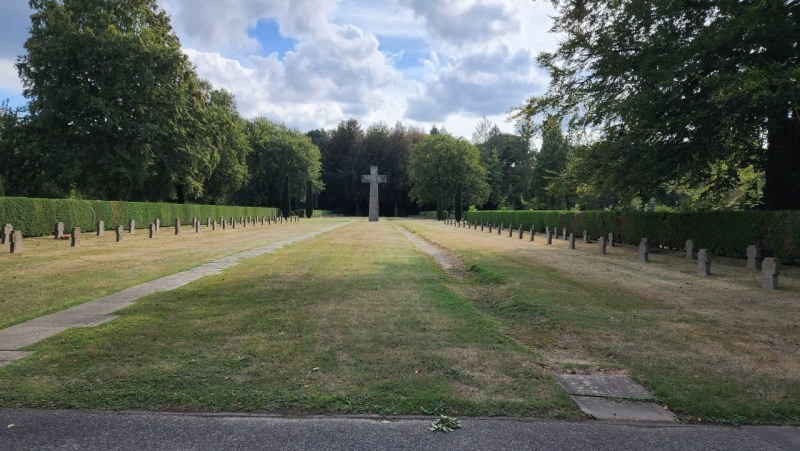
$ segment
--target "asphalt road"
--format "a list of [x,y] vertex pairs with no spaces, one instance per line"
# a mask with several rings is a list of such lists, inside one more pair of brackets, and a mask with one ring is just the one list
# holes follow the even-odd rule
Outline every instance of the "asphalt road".
[[775,427],[749,428],[672,424],[604,422],[600,421],[573,422],[499,418],[463,418],[463,428],[451,433],[436,433],[426,430],[433,418],[399,417],[352,417],[348,416],[291,418],[265,415],[221,414],[189,414],[17,409],[0,409],[0,450],[137,450],[248,449],[311,450],[403,450],[710,450],[800,450],[800,429]]

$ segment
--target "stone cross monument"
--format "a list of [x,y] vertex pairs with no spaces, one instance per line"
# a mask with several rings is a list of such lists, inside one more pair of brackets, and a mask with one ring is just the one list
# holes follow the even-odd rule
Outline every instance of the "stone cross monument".
[[378,166],[370,166],[370,175],[362,175],[362,183],[370,183],[369,215],[369,221],[374,222],[378,221],[379,213],[379,203],[378,184],[387,182],[387,175],[378,175]]

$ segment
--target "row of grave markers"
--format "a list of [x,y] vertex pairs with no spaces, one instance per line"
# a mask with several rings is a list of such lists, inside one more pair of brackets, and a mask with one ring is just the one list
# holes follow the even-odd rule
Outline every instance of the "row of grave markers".
[[[229,225],[231,229],[236,229],[237,223],[244,228],[250,225],[254,226],[258,224],[265,225],[294,222],[299,222],[299,216],[291,216],[287,219],[280,216],[266,216],[248,217],[240,216],[238,220],[232,216],[229,221],[222,217],[218,220],[208,217],[206,221],[206,227],[214,231],[220,226],[224,231]],[[0,230],[0,244],[10,244],[10,253],[17,254],[22,251],[22,231],[14,229],[12,224],[5,224]],[[82,232],[80,227],[73,227],[68,237],[65,233],[65,227],[63,222],[59,222],[54,225],[53,234],[55,240],[70,239],[70,247],[79,247]],[[122,242],[126,229],[129,234],[134,234],[136,229],[136,223],[132,218],[125,229],[121,224],[115,228],[116,242]],[[148,226],[149,238],[154,239],[160,228],[160,219],[158,218]],[[105,222],[101,220],[97,222],[96,236],[101,237],[105,235]],[[200,233],[201,221],[197,218],[193,218],[192,224],[195,234]],[[174,234],[179,235],[181,230],[180,218],[175,218]]]
[[[768,289],[777,289],[780,266],[778,259],[770,257],[763,257],[762,249],[756,245],[749,245],[746,252],[747,258],[746,269],[762,270],[762,287]],[[692,260],[697,260],[698,274],[706,276],[711,275],[711,261],[712,253],[707,249],[694,250],[694,241],[690,239],[685,242],[686,258]],[[487,228],[490,234],[496,230],[498,235],[502,235],[505,227],[502,223],[498,226],[492,223],[457,221],[453,219],[446,219],[445,224],[466,228],[483,231]],[[614,247],[614,235],[610,232],[607,239],[603,236],[597,239],[598,248],[601,255],[607,255],[607,246]],[[642,237],[639,246],[639,259],[643,262],[649,262],[650,248],[648,238]],[[562,239],[568,241],[568,249],[575,249],[575,237],[574,233],[567,234],[567,229],[563,228]],[[551,229],[547,226],[544,233],[547,245],[552,245],[553,237],[558,235],[557,229]],[[588,232],[583,230],[583,242],[588,245],[591,241]],[[508,238],[513,238],[515,229],[509,225],[508,230]],[[530,227],[530,241],[534,241],[535,234],[535,227]],[[521,224],[518,229],[518,238],[523,240],[523,228]]]

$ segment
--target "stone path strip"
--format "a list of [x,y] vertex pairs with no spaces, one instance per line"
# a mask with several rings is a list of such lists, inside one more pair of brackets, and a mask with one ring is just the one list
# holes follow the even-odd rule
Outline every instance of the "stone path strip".
[[0,366],[28,356],[33,353],[21,349],[57,334],[73,327],[92,327],[116,319],[111,313],[131,305],[139,299],[156,292],[176,289],[208,275],[215,275],[243,260],[274,252],[290,244],[311,238],[333,230],[349,223],[342,223],[308,233],[292,237],[225,257],[191,269],[128,288],[108,296],[0,330]]
[[645,388],[625,376],[607,376],[573,375],[564,374],[555,376],[556,380],[562,385],[583,412],[598,419],[671,422],[675,421],[675,416],[663,407],[653,401],[653,397]]

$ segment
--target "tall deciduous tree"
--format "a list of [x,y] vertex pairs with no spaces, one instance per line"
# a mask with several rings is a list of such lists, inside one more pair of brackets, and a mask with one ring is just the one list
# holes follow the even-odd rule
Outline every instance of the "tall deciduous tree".
[[524,109],[528,115],[554,112],[571,117],[572,125],[590,130],[598,139],[587,149],[581,170],[590,175],[592,183],[603,189],[635,193],[645,199],[651,191],[677,180],[709,184],[723,191],[734,183],[742,169],[753,167],[766,173],[765,206],[771,209],[800,208],[800,194],[795,185],[800,173],[800,116],[796,102],[800,95],[800,2],[781,0],[747,1],[721,0],[675,2],[644,0],[553,0],[559,11],[553,30],[565,36],[556,52],[542,54],[539,61],[553,76],[548,94],[528,101]]
[[[250,172],[249,182],[238,192],[236,197],[240,204],[265,206],[274,205],[279,202],[284,191],[282,185],[282,176],[286,175],[290,181],[290,192],[298,196],[302,196],[307,182],[311,181],[315,189],[320,190],[323,186],[321,179],[321,158],[319,148],[313,144],[308,136],[297,131],[290,130],[286,126],[274,123],[264,118],[256,118],[247,123],[247,133],[252,151],[248,157],[248,165]],[[300,200],[300,197],[294,197],[290,200]]]
[[313,215],[313,208],[314,210],[313,201],[313,184],[311,180],[308,180],[306,186],[306,192],[305,209],[306,217],[310,219]]
[[286,175],[284,180],[283,189],[281,195],[281,211],[284,218],[288,218],[291,213],[291,200],[290,183],[290,179],[289,175]]
[[37,152],[49,161],[57,162],[56,181],[86,195],[112,199],[197,199],[203,195],[203,186],[220,158],[203,131],[205,103],[201,86],[171,27],[169,18],[154,0],[108,0],[104,2],[32,0],[31,33],[25,45],[26,53],[19,59],[17,67],[24,84],[24,93],[30,100],[29,108],[31,135],[36,137]]
[[411,198],[421,204],[433,205],[436,201],[436,196],[440,189],[444,192],[444,199],[455,199],[456,184],[463,181],[464,199],[471,204],[483,206],[491,191],[486,181],[487,173],[480,161],[480,150],[465,140],[441,133],[426,137],[412,149],[409,167],[409,176],[412,186],[410,193]]

